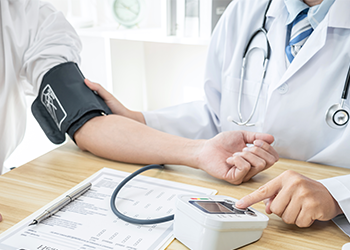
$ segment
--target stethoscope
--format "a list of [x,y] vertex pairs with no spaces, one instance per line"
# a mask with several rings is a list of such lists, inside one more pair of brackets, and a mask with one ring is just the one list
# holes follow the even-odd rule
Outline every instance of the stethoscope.
[[[235,121],[230,115],[227,119],[240,126],[244,126],[251,127],[257,125],[254,123],[249,123],[256,111],[257,106],[259,98],[262,88],[266,73],[268,62],[270,58],[270,47],[269,42],[267,36],[267,30],[265,29],[266,19],[267,12],[271,4],[272,0],[269,0],[268,4],[265,11],[262,26],[256,31],[253,34],[250,38],[244,50],[242,65],[241,72],[241,76],[239,89],[238,100],[238,111],[239,121]],[[243,87],[244,84],[245,70],[247,63],[247,59],[250,53],[255,50],[261,50],[264,56],[263,65],[263,70],[262,75],[260,79],[259,91],[252,110],[247,120],[243,121],[243,118],[241,110],[241,106]],[[259,47],[254,47],[251,49],[249,49],[250,46],[255,37],[260,33],[264,35],[266,43],[266,49]]]
[[[238,97],[238,115],[239,121],[234,120],[230,115],[227,120],[230,121],[240,126],[244,126],[248,127],[255,126],[257,123],[249,123],[255,113],[262,88],[264,79],[265,79],[268,62],[270,58],[270,52],[271,48],[267,36],[267,31],[265,28],[266,20],[266,16],[270,6],[272,0],[269,0],[264,14],[264,18],[262,26],[251,36],[244,50],[241,72],[241,76]],[[241,106],[243,90],[244,83],[245,71],[249,55],[253,50],[258,50],[262,51],[264,56],[263,65],[263,70],[262,75],[260,79],[259,91],[257,96],[252,110],[248,118],[244,122],[241,110]],[[326,121],[329,126],[333,128],[341,128],[345,126],[349,121],[349,112],[346,110],[345,103],[348,94],[350,78],[350,68],[349,68],[347,76],[342,93],[341,102],[333,105],[327,110],[326,115]],[[251,44],[254,39],[258,34],[263,34],[265,38],[266,44],[266,48],[264,49],[260,47],[254,47],[250,49],[249,48]]]
[[345,102],[347,99],[349,89],[350,77],[350,66],[349,68],[344,86],[341,97],[341,102],[333,105],[330,107],[326,113],[326,121],[329,126],[333,128],[341,128],[345,126],[348,123],[349,119],[349,113],[345,108]]

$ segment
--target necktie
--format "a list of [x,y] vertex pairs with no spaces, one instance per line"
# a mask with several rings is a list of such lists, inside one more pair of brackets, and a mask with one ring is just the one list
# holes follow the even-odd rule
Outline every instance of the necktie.
[[293,22],[292,25],[289,44],[287,45],[285,50],[286,54],[287,64],[288,65],[292,62],[294,58],[300,50],[309,36],[310,36],[313,30],[308,20],[307,15],[309,9],[306,9],[301,12],[298,15]]

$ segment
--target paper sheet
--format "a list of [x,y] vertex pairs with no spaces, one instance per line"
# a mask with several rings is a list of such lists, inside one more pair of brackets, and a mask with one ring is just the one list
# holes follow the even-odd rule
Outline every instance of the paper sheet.
[[[127,223],[116,217],[110,209],[110,197],[118,183],[130,173],[104,168],[71,190],[67,192],[5,232],[0,235],[0,250],[15,250],[19,249],[28,250],[63,250],[126,249],[130,250],[143,249],[165,249],[173,239],[172,227],[173,223],[169,222],[155,225],[136,225]],[[116,204],[119,211],[128,215],[142,219],[163,217],[174,213],[176,195],[181,194],[207,195],[215,194],[216,190],[193,186],[144,176],[137,176],[126,185],[119,193]],[[53,216],[34,226],[28,226],[33,219],[73,190],[88,182],[92,182],[92,188],[85,194],[69,204]]]

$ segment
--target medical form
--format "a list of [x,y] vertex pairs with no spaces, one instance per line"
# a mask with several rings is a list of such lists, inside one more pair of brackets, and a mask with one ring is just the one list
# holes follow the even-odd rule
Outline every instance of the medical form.
[[[115,216],[110,208],[110,197],[115,187],[130,173],[104,168],[78,185],[78,187],[88,182],[92,183],[91,189],[80,197],[69,204],[51,217],[34,226],[28,226],[34,218],[74,189],[67,192],[5,232],[0,235],[0,250],[34,249],[66,250],[119,249],[135,250],[140,249],[165,249],[173,239],[173,221],[155,225],[138,225],[127,223]],[[210,189],[143,176],[137,176],[122,189],[115,203],[121,212],[130,216],[143,219],[160,217],[173,214],[177,195],[181,194],[210,195],[218,191]]]

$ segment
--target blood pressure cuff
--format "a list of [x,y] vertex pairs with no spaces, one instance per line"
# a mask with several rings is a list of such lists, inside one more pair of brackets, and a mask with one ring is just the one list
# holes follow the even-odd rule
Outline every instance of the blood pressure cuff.
[[74,141],[74,133],[89,120],[94,117],[112,113],[101,97],[87,87],[84,82],[84,77],[76,64],[72,62],[68,62],[56,66],[47,72],[43,78],[38,95],[32,105],[31,109],[34,116],[50,141],[56,144],[64,143],[65,138],[66,131]]

